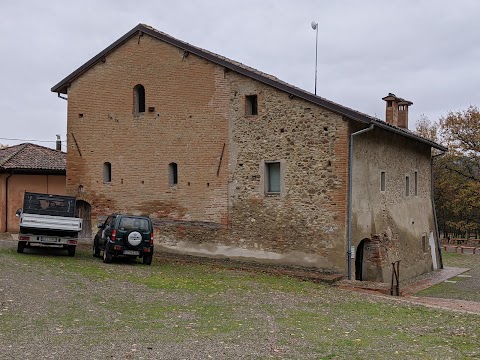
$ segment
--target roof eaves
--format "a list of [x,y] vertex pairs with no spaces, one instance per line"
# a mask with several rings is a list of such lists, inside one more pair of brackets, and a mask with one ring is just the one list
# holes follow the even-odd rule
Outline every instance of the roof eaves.
[[41,169],[19,168],[6,168],[0,167],[0,173],[11,173],[20,174],[41,175],[46,175],[44,174],[53,175],[66,175],[66,170],[64,169]]
[[413,133],[404,130],[394,126],[388,124],[378,119],[374,119],[373,122],[376,126],[401,135],[415,140],[426,144],[434,148],[444,152],[448,151],[448,148],[434,142],[425,138],[419,136]]
[[67,90],[70,83],[75,79],[93,66],[99,61],[103,59],[108,54],[117,48],[117,47],[125,42],[136,33],[141,30],[142,32],[145,27],[143,25],[139,24],[119,39],[88,61],[83,65],[67,76],[62,80],[51,88],[51,92],[67,94]]
[[[219,55],[197,47],[172,37],[149,26],[142,24],[138,24],[137,26],[86,63],[66,77],[51,89],[51,91],[66,94],[69,83],[86,71],[127,40],[136,33],[140,31],[172,45],[185,50],[205,59],[231,70],[297,97],[318,105],[351,119],[362,123],[369,124],[373,122],[378,126],[385,129],[422,142],[442,151],[448,151],[445,147],[396,127],[387,124],[380,120],[368,115],[323,98],[284,82],[278,79]],[[396,96],[392,93],[387,96]]]

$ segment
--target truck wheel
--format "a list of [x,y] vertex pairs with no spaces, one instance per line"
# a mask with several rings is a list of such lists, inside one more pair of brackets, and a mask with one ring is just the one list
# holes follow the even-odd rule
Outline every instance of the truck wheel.
[[106,247],[103,254],[103,262],[106,263],[111,263],[113,258],[113,255],[107,251]]
[[70,245],[67,247],[68,255],[69,256],[71,257],[75,256],[76,248],[76,246]]
[[151,265],[153,257],[153,255],[151,254],[147,255],[144,255],[143,258],[143,264],[147,265]]
[[100,257],[100,250],[96,245],[96,244],[94,240],[93,247],[93,257]]
[[23,253],[24,251],[25,245],[26,247],[26,242],[24,241],[19,241],[18,244],[17,249],[17,253]]

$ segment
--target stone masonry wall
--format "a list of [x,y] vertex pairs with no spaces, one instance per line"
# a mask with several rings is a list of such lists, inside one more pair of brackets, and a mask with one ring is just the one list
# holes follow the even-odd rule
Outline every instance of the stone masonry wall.
[[[386,255],[382,259],[383,281],[390,282],[392,261],[400,260],[400,275],[402,280],[432,271],[432,257],[428,239],[430,232],[435,230],[431,198],[430,147],[413,140],[376,128],[355,138],[355,149],[353,169],[353,209],[352,244],[357,246],[363,238],[379,238]],[[381,171],[385,171],[385,191],[381,191]],[[427,248],[425,253],[422,248],[422,236],[426,236]],[[406,176],[409,176],[409,192],[406,196]],[[417,192],[415,195],[415,173],[417,173]]]
[[[318,267],[343,272],[345,264],[345,239],[348,133],[348,123],[340,116],[317,106],[236,74],[228,74],[232,85],[230,124],[231,151],[230,158],[230,217],[232,225],[232,238],[242,247],[270,253],[282,253],[281,261]],[[264,186],[264,161],[282,161],[284,188],[279,195],[265,195]],[[258,116],[245,115],[245,95],[258,94]]]

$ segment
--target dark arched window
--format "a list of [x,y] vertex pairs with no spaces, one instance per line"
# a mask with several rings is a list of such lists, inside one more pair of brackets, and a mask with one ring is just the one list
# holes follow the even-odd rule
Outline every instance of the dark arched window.
[[107,162],[106,161],[103,165],[103,180],[105,183],[110,182],[111,182],[112,177],[111,174],[111,163]]
[[170,163],[169,166],[169,184],[170,186],[174,186],[178,184],[178,168],[176,163]]
[[139,84],[134,87],[134,94],[135,112],[138,113],[144,113],[145,111],[145,89],[143,85]]

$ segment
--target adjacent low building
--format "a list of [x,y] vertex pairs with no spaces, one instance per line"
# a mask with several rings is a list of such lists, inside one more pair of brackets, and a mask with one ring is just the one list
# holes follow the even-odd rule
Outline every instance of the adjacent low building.
[[0,149],[0,232],[10,232],[15,233],[19,231],[19,227],[18,220],[15,215],[17,209],[22,208],[23,204],[24,191],[65,195],[66,191],[66,153],[61,151],[29,143],[22,144]]
[[390,93],[386,98],[386,122],[314,95],[242,64],[181,41],[148,26],[140,24],[54,86],[52,91],[68,98],[67,193],[80,199],[79,205],[86,217],[95,222],[112,211],[149,215],[156,225],[156,240],[163,249],[196,255],[225,257],[269,263],[311,267],[363,280],[390,281],[392,262],[401,261],[401,278],[408,278],[430,271],[439,265],[431,187],[431,148],[446,151],[443,147],[408,131],[408,107],[413,104]]

